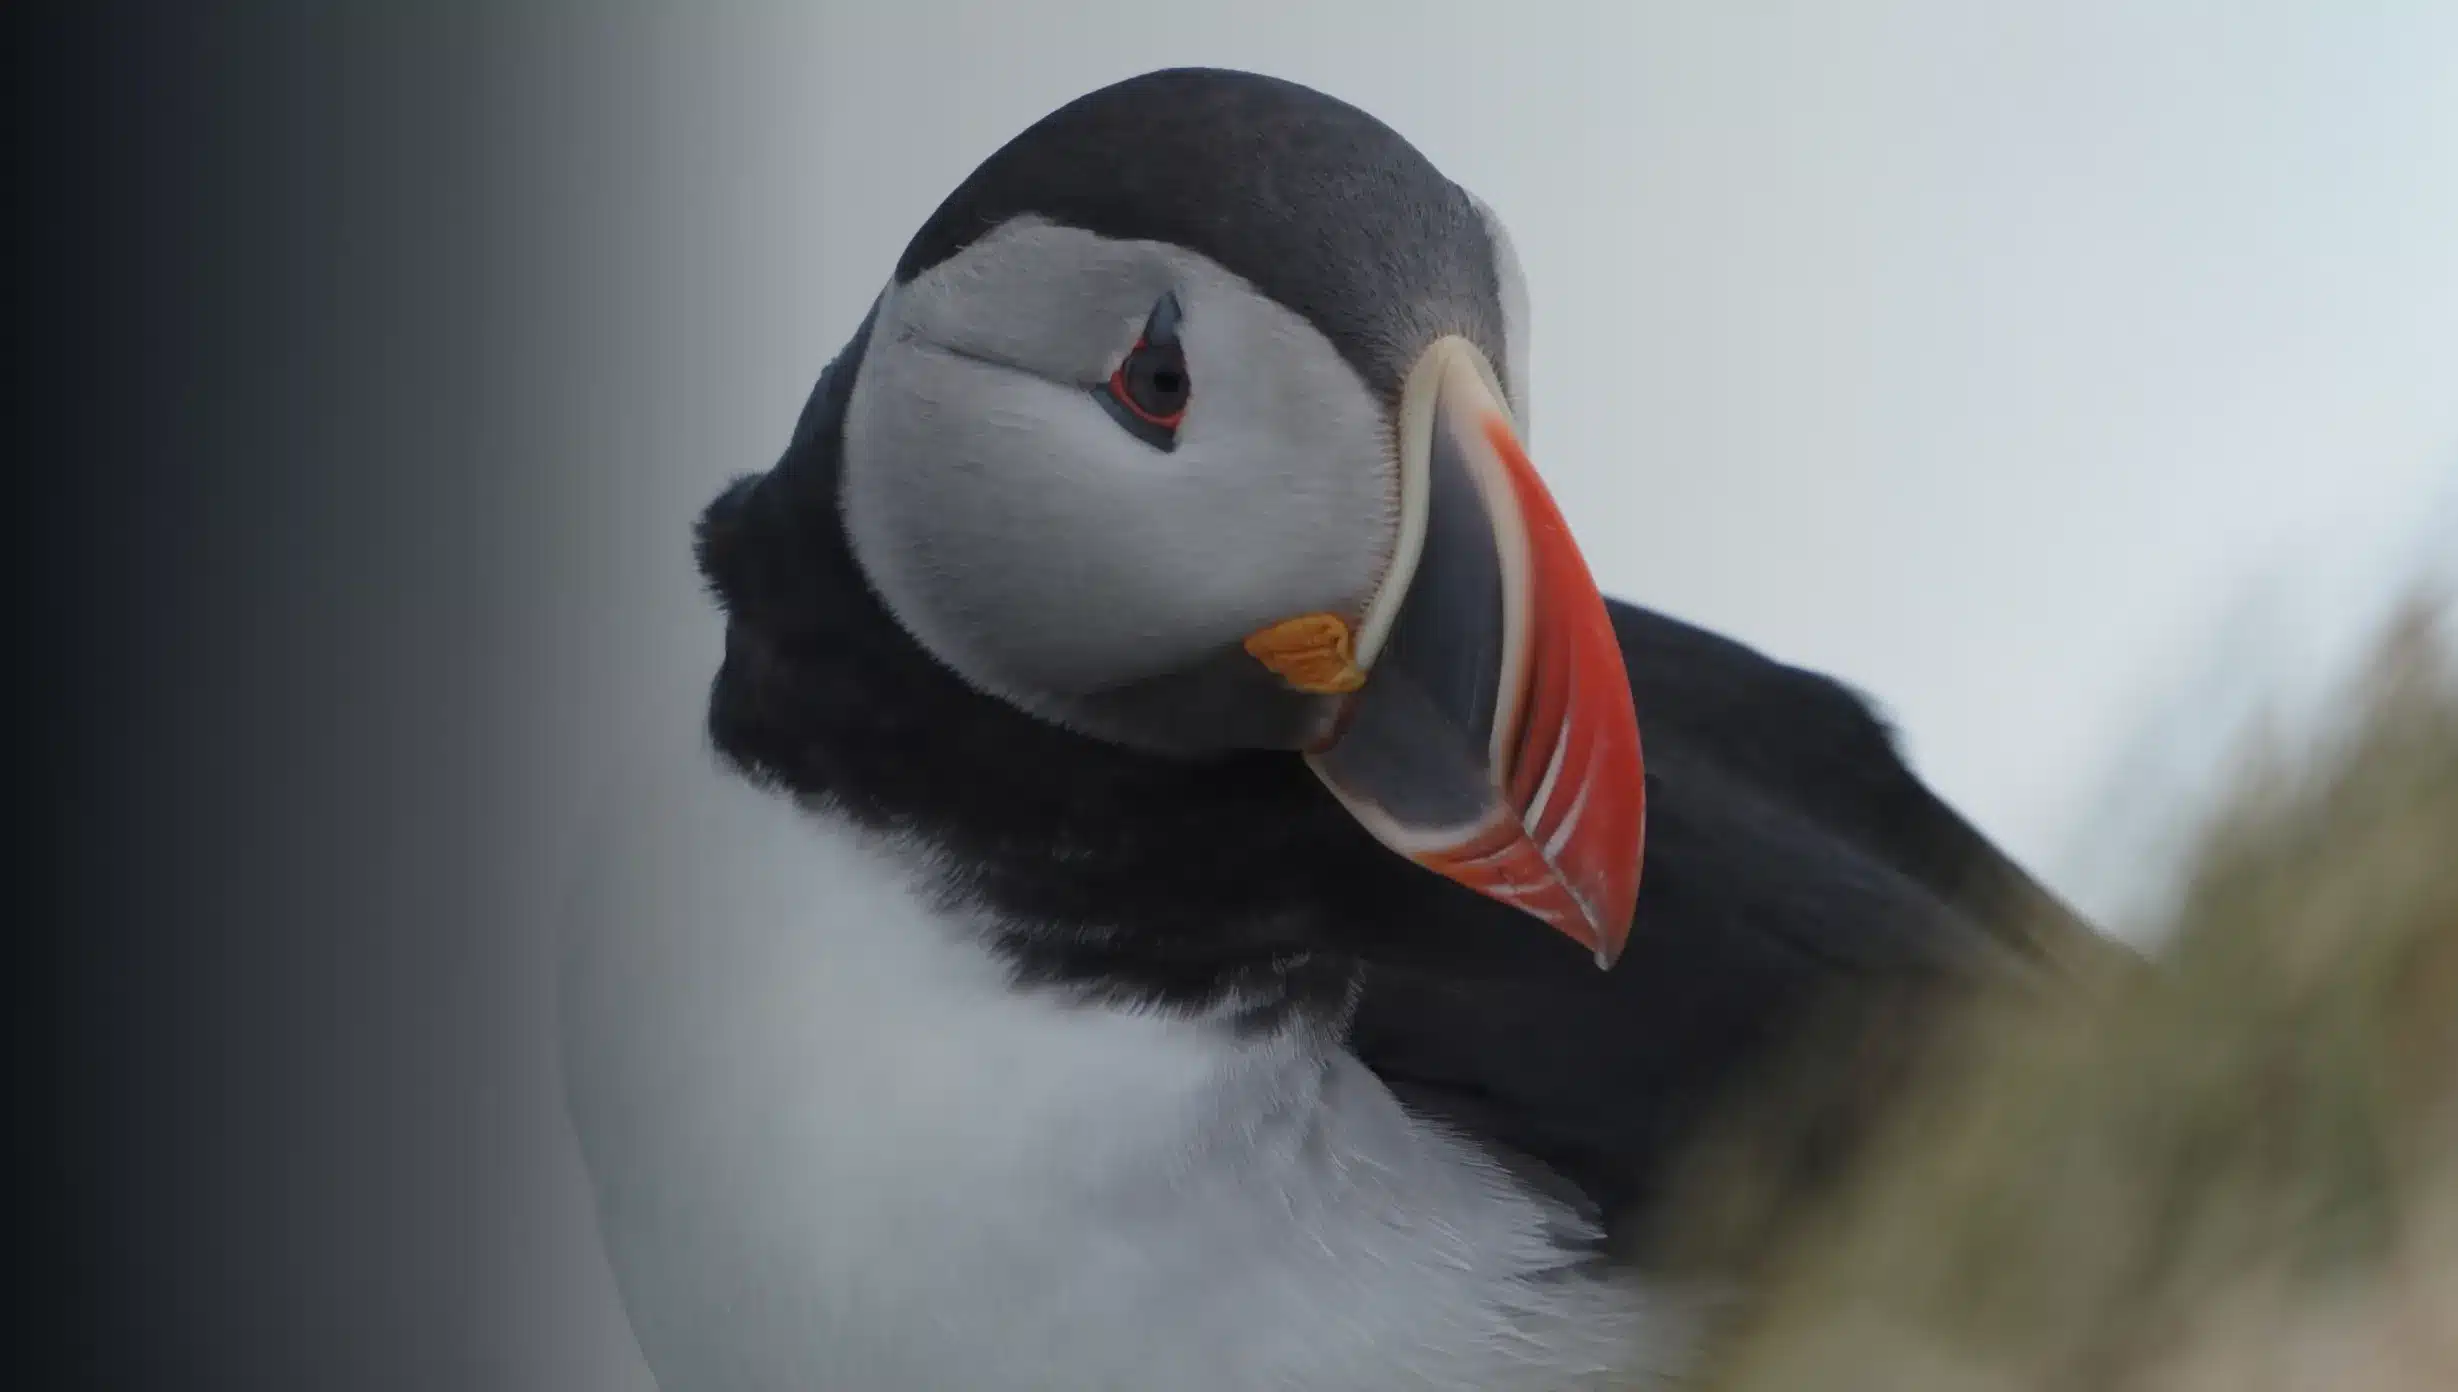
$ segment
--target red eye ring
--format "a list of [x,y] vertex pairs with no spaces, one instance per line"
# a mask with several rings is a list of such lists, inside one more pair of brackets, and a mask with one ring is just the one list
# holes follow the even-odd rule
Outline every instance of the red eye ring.
[[1140,420],[1154,426],[1174,431],[1180,427],[1186,414],[1184,406],[1166,416],[1158,416],[1149,412],[1136,402],[1126,384],[1122,370],[1113,373],[1109,383],[1110,393],[1120,406],[1132,413]]
[[1180,312],[1175,294],[1164,294],[1155,306],[1144,331],[1105,381],[1090,385],[1089,391],[1122,428],[1151,448],[1164,452],[1174,451],[1191,402],[1192,383],[1180,334]]
[[[1118,404],[1139,421],[1162,430],[1176,431],[1186,414],[1190,393],[1182,349],[1174,343],[1156,345],[1141,337],[1109,378],[1108,391]],[[1157,409],[1163,403],[1168,403],[1172,409]]]

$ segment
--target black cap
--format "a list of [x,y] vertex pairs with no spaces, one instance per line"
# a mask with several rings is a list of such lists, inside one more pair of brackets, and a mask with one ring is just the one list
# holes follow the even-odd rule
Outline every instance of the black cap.
[[896,270],[898,283],[907,282],[1013,218],[1028,215],[1114,239],[1164,242],[1204,255],[1315,325],[1376,391],[1396,398],[1419,351],[1442,333],[1461,333],[1501,371],[1506,361],[1493,241],[1473,201],[1398,133],[1361,110],[1301,85],[1255,74],[1208,68],[1152,72],[1096,91],[1055,110],[990,156],[945,200],[910,243]]

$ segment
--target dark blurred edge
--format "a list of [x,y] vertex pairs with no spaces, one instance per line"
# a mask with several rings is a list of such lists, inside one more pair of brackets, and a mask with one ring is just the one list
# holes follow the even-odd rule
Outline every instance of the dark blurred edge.
[[[20,181],[15,192],[30,418],[42,428],[19,440],[18,569],[23,741],[42,765],[36,812],[33,1000],[15,1021],[38,1108],[30,1161],[30,1349],[10,1382],[43,1388],[469,1386],[484,1356],[468,1313],[377,1292],[359,1329],[350,1294],[316,1300],[318,1279],[346,1289],[363,1271],[311,1271],[323,1239],[272,1228],[309,1221],[262,1199],[286,1180],[230,1174],[284,1148],[281,1084],[252,1090],[242,1071],[282,1040],[261,1014],[258,983],[288,969],[271,922],[287,903],[267,864],[272,789],[304,777],[318,682],[367,602],[352,597],[348,556],[400,538],[328,536],[334,518],[382,511],[388,499],[339,493],[326,471],[384,394],[366,337],[448,354],[448,318],[422,305],[473,293],[487,253],[483,92],[483,5],[162,3],[10,6]],[[428,1319],[426,1330],[382,1329],[393,1345],[426,1339],[424,1365],[353,1371],[350,1350],[374,1325]],[[387,284],[388,251],[433,232],[432,283]]]
[[12,7],[9,98],[20,189],[14,228],[21,350],[35,375],[21,386],[32,431],[20,436],[20,506],[12,509],[11,586],[29,676],[12,684],[31,708],[18,714],[19,736],[40,780],[25,806],[39,839],[24,851],[37,888],[31,921],[19,921],[35,960],[24,1007],[13,1013],[17,1059],[38,1120],[13,1152],[30,1170],[18,1188],[27,1203],[20,1254],[31,1344],[21,1365],[37,1384],[67,1388],[140,1386],[132,1360],[113,1354],[126,1330],[113,1327],[113,1262],[95,1238],[106,1205],[105,1147],[97,1133],[93,974],[120,934],[94,901],[94,877],[110,868],[100,849],[104,802],[92,764],[114,722],[114,669],[127,665],[108,640],[149,571],[137,551],[113,544],[114,495],[143,496],[158,428],[146,406],[175,374],[176,351],[148,343],[142,307],[163,298],[171,280],[156,221],[172,202],[163,171],[182,162],[179,137],[161,118],[190,102],[179,67],[147,24],[159,7],[102,3]]

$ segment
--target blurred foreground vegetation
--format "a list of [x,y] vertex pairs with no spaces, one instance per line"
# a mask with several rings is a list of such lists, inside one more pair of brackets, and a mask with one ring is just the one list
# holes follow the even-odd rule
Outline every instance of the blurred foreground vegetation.
[[[1764,1264],[1768,1279],[1714,1352],[1702,1384],[1719,1392],[1945,1392],[1963,1389],[2321,1389],[2386,1392],[2458,1390],[2458,680],[2426,617],[2403,626],[2347,699],[2357,715],[2325,746],[2270,758],[2207,837],[2176,920],[2149,962],[2081,965],[2088,988],[1988,1007],[1950,1030],[1855,1178]],[[1725,1165],[1686,1209],[1729,1226],[1751,1203],[1745,1165]]]

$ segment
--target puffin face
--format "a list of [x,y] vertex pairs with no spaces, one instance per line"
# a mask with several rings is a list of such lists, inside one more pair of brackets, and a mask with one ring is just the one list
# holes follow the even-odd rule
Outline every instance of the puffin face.
[[1051,723],[1159,758],[1196,762],[1264,749],[1307,760],[1334,798],[1387,848],[1560,929],[1610,963],[1626,935],[1637,889],[1644,814],[1638,731],[1619,647],[1588,569],[1525,454],[1524,295],[1500,224],[1387,127],[1317,92],[1247,74],[1173,71],[1122,83],[1062,108],[991,157],[926,225],[880,298],[844,412],[837,503],[856,563],[892,616],[916,643],[977,690]]
[[1294,614],[1361,613],[1400,544],[1402,491],[1387,409],[1318,331],[1206,257],[1161,243],[1115,240],[1026,216],[1008,222],[947,262],[883,295],[846,415],[841,504],[857,559],[893,613],[922,644],[976,686],[1042,716],[1104,738],[1174,754],[1305,744],[1334,703],[1302,697],[1240,651],[1244,638]]

